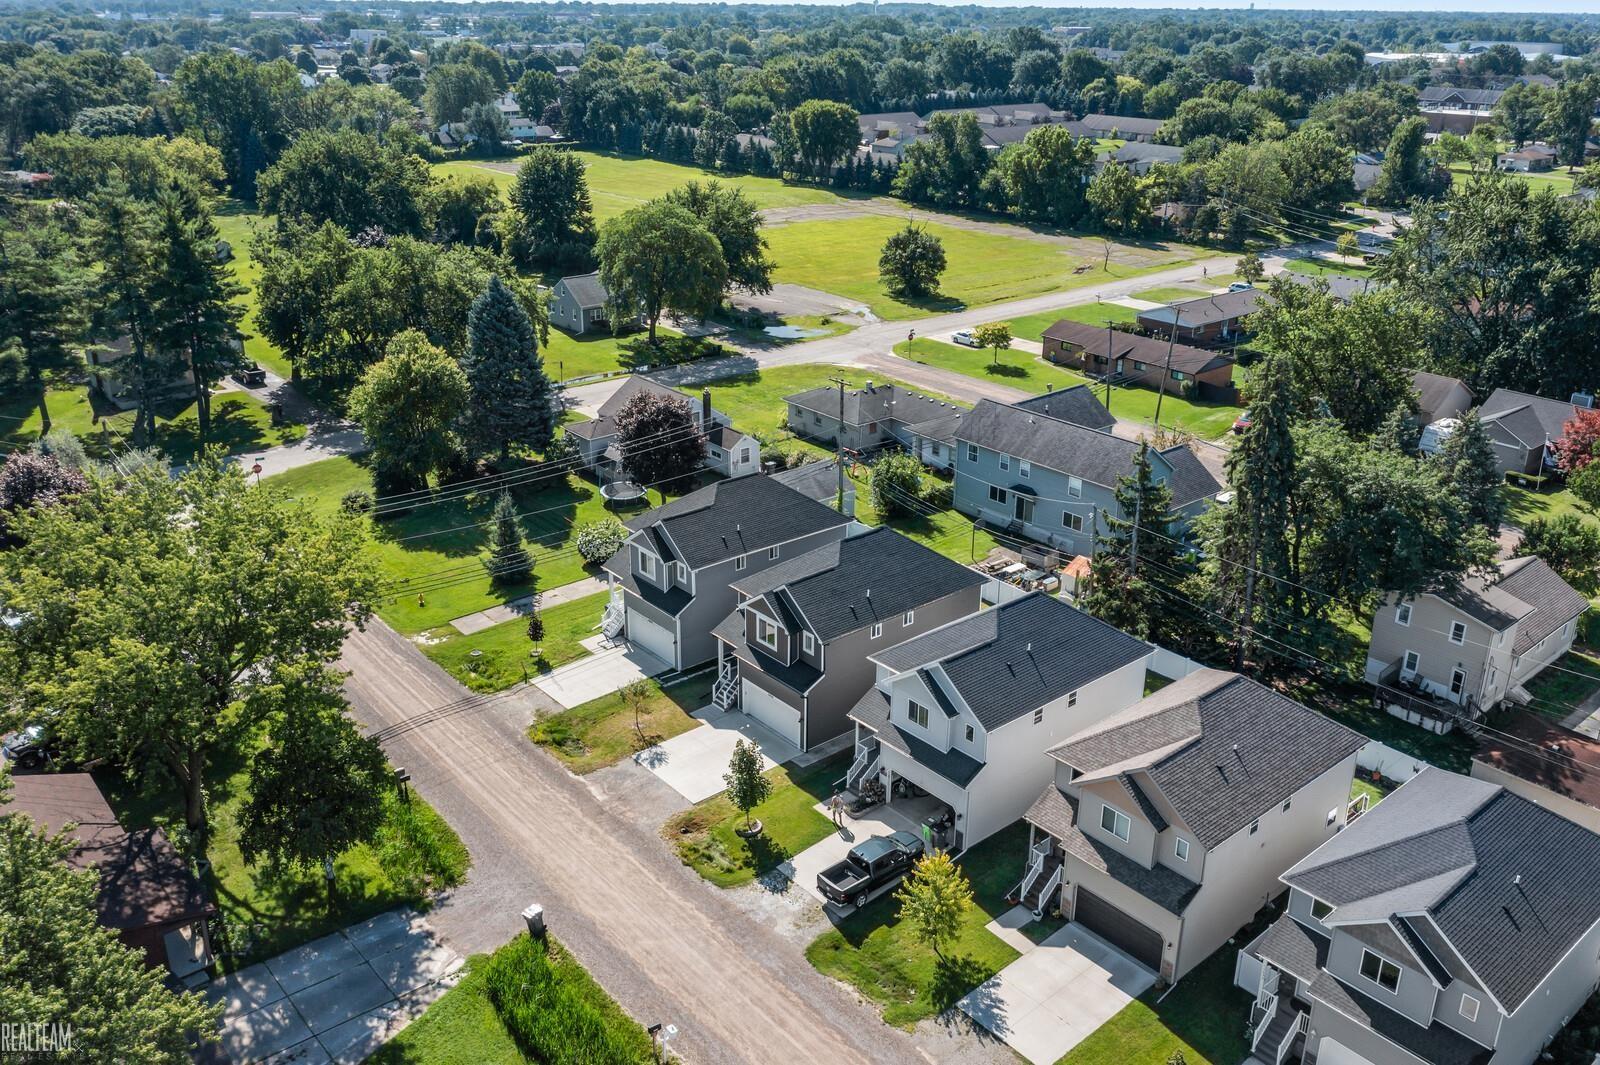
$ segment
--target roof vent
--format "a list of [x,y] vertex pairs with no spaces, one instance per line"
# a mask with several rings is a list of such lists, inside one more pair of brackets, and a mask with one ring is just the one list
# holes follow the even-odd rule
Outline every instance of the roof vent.
[[1522,880],[1521,874],[1514,874],[1512,882],[1513,886],[1520,887]]
[[1570,396],[1570,401],[1573,406],[1588,409],[1594,409],[1595,398],[1593,394],[1584,392],[1575,392]]
[[870,588],[867,588],[864,593],[865,597],[869,599],[871,595]]
[[1032,645],[1030,641],[1026,646],[1026,653],[1030,655],[1032,654]]

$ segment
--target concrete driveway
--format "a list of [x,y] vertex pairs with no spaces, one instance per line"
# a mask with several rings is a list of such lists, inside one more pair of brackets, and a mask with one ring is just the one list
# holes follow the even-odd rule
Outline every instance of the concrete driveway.
[[204,988],[211,1001],[225,1003],[219,1045],[205,1049],[203,1057],[242,1065],[278,1055],[297,1062],[360,1062],[446,991],[462,960],[439,942],[421,916],[398,909],[218,979]]
[[634,761],[652,772],[690,801],[697,803],[726,789],[723,775],[727,772],[735,744],[742,739],[754,741],[761,748],[764,771],[796,757],[800,752],[796,747],[748,715],[707,707],[693,714],[703,724],[633,755]]
[[1154,973],[1074,922],[1034,947],[957,1003],[958,1007],[1035,1065],[1051,1065],[1155,983]]
[[598,635],[581,643],[593,653],[581,659],[558,668],[534,681],[535,685],[565,708],[574,708],[619,690],[633,681],[669,672],[670,665],[646,651],[626,642],[613,643]]
[[[891,806],[879,805],[854,818],[846,814],[842,828],[776,867],[780,873],[824,904],[835,916],[853,912],[854,907],[839,908],[824,898],[816,888],[817,873],[842,860],[854,846],[874,836],[890,834],[897,831],[905,831],[920,836],[921,818],[942,804],[930,797],[916,800],[900,800]],[[819,803],[815,808],[824,816],[829,816],[826,803]]]

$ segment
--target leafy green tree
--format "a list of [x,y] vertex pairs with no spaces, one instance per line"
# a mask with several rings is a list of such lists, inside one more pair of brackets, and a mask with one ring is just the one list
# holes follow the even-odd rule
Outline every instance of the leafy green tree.
[[173,78],[184,128],[196,131],[205,142],[218,148],[230,184],[239,198],[254,201],[256,175],[274,161],[289,141],[291,118],[305,93],[294,65],[283,59],[263,63],[219,49],[191,56],[178,67]]
[[275,488],[249,486],[240,468],[224,466],[215,450],[174,480],[164,467],[146,467],[127,477],[91,476],[88,489],[65,504],[22,512],[13,519],[21,542],[0,580],[0,598],[35,622],[20,632],[11,708],[21,716],[49,709],[64,747],[77,759],[105,758],[128,769],[164,772],[181,792],[185,822],[203,854],[209,825],[205,794],[214,757],[278,705],[278,686],[300,669],[334,662],[351,627],[367,618],[378,585],[362,528],[351,515],[316,516],[303,504],[290,504]]
[[1360,257],[1359,239],[1354,233],[1345,232],[1338,237],[1335,243],[1336,252],[1341,256],[1347,259]]
[[891,292],[913,298],[924,297],[938,290],[939,279],[946,267],[946,258],[942,241],[924,228],[908,222],[905,228],[890,236],[884,244],[879,261],[879,278]]
[[435,128],[460,121],[468,109],[477,104],[492,103],[496,94],[496,87],[492,78],[482,70],[470,63],[447,63],[431,67],[428,72],[423,100],[423,106]]
[[1418,105],[1417,90],[1409,85],[1397,82],[1381,82],[1373,88],[1335,95],[1318,103],[1312,112],[1311,123],[1327,129],[1339,143],[1360,152],[1371,152],[1384,149],[1400,123],[1416,115]]
[[1494,108],[1494,122],[1518,150],[1536,137],[1544,119],[1544,112],[1550,100],[1549,90],[1538,84],[1513,82],[1501,95]]
[[235,281],[231,266],[220,260],[216,252],[219,235],[209,206],[192,190],[180,185],[163,192],[156,201],[159,268],[151,292],[155,314],[150,340],[166,357],[185,361],[192,376],[199,437],[202,443],[210,441],[211,390],[234,370],[245,364],[238,324],[243,312],[236,301],[246,290]]
[[1009,350],[1013,339],[1009,322],[998,322],[979,325],[974,331],[974,340],[978,347],[991,349],[995,366],[999,366],[999,354],[1001,350]]
[[86,335],[89,324],[85,298],[90,288],[90,276],[72,240],[53,214],[29,205],[10,210],[0,202],[0,344],[13,340],[20,350],[40,418],[40,435],[48,433],[52,424],[47,401],[47,377],[72,365],[75,345]]
[[470,149],[474,154],[493,157],[502,154],[511,138],[510,123],[493,101],[470,104],[464,112],[462,121],[467,133],[473,138]]
[[596,240],[596,231],[584,163],[577,154],[545,146],[538,146],[531,150],[518,170],[510,198],[520,229],[517,259],[527,265],[588,266]]
[[1271,288],[1272,300],[1249,318],[1258,345],[1284,361],[1300,414],[1333,416],[1354,436],[1363,437],[1376,431],[1396,407],[1412,408],[1412,380],[1407,369],[1425,340],[1428,321],[1414,304],[1384,290],[1354,296],[1347,306],[1330,294],[1325,282],[1303,284],[1276,278]]
[[736,742],[724,780],[729,801],[743,814],[747,833],[752,828],[751,811],[765,801],[771,794],[772,782],[765,776],[760,748],[754,742],[741,739]]
[[516,82],[513,92],[519,109],[528,119],[536,121],[541,118],[546,108],[557,101],[559,93],[558,84],[553,73],[538,69],[527,69]]
[[1493,535],[1498,533],[1504,512],[1504,503],[1501,491],[1504,480],[1498,468],[1493,445],[1476,411],[1469,411],[1461,417],[1456,427],[1432,458],[1441,466],[1450,487],[1465,508],[1469,520],[1485,528]]
[[1546,139],[1558,150],[1560,163],[1570,167],[1582,165],[1585,158],[1586,145],[1594,129],[1594,112],[1596,99],[1600,97],[1600,79],[1591,76],[1562,81],[1547,98],[1542,129]]
[[1205,182],[1221,222],[1220,228],[1224,239],[1237,246],[1249,232],[1266,228],[1278,217],[1289,196],[1289,185],[1281,164],[1282,151],[1275,142],[1248,144],[1230,144],[1204,166]]
[[715,181],[690,181],[666,193],[662,200],[685,209],[702,224],[716,239],[727,269],[727,286],[751,293],[769,293],[772,287],[771,275],[775,265],[766,255],[768,244],[761,234],[762,220],[760,211],[740,188]]
[[979,207],[984,178],[992,164],[981,130],[973,114],[965,112],[938,112],[929,122],[923,136],[906,147],[892,185],[895,194],[912,202],[956,209]]
[[702,317],[717,307],[729,274],[718,240],[694,215],[673,203],[654,201],[630,210],[607,222],[602,228],[596,250],[600,263],[600,281],[606,290],[608,315],[613,322],[622,322],[636,313],[642,314],[653,344],[661,315],[668,310]]
[[669,396],[646,392],[631,398],[616,415],[617,441],[624,468],[635,482],[645,486],[657,486],[682,480],[690,476],[699,468],[705,453],[705,439],[695,411],[686,398],[681,401]]
[[482,295],[474,302],[468,316],[468,347],[462,361],[469,387],[469,399],[460,431],[469,456],[497,454],[502,461],[508,458],[512,445],[522,445],[541,452],[548,448],[555,433],[557,416],[554,388],[545,371],[539,353],[534,325],[514,293],[496,276],[492,276]]
[[833,168],[853,151],[860,137],[856,111],[846,104],[830,100],[813,100],[803,102],[788,114],[788,125],[794,149],[810,176],[817,180],[825,179]]
[[426,167],[418,157],[381,145],[375,136],[350,130],[313,130],[301,135],[258,180],[258,198],[264,212],[277,215],[281,224],[314,227],[331,220],[353,235],[374,226],[391,235],[421,233],[423,220],[423,204],[430,182]]
[[1096,222],[1105,229],[1120,233],[1135,232],[1143,226],[1149,210],[1144,188],[1130,169],[1118,163],[1108,162],[1088,184],[1085,195],[1088,206]]
[[871,466],[870,492],[874,509],[882,518],[918,514],[917,502],[921,496],[921,463],[913,456],[904,452],[892,452],[880,456]]
[[913,872],[896,891],[895,898],[899,905],[897,917],[907,924],[916,940],[932,949],[938,960],[944,961],[943,947],[959,938],[966,917],[974,905],[972,887],[964,872],[945,852],[924,855],[917,863]]
[[497,585],[511,585],[523,583],[532,577],[533,559],[529,552],[519,523],[514,501],[509,490],[502,490],[497,499],[491,519],[492,539],[490,555],[485,564],[493,583]]
[[505,210],[505,202],[497,185],[488,177],[473,176],[460,180],[446,180],[433,183],[428,189],[424,202],[425,225],[431,240],[441,243],[500,247],[502,237],[499,224]]
[[335,859],[354,846],[373,839],[384,817],[384,795],[393,782],[379,743],[361,734],[349,717],[338,673],[316,664],[289,674],[269,694],[275,709],[268,747],[256,754],[250,766],[248,797],[240,822],[239,846],[247,862],[265,862],[269,868],[322,866],[332,905]]
[[[98,874],[92,869],[76,869],[68,863],[74,842],[68,834],[49,835],[28,816],[0,805],[0,1011],[4,1016],[62,1025],[71,1028],[71,1057],[78,1060],[135,1061],[152,1065],[181,1065],[190,1061],[193,1033],[212,1031],[220,1018],[223,1004],[210,1005],[199,992],[173,992],[164,985],[164,971],[145,965],[143,952],[122,944],[116,931],[101,924],[98,915]],[[9,801],[10,779],[0,779],[0,803]]]
[[1323,212],[1335,211],[1354,196],[1353,174],[1354,155],[1351,149],[1338,143],[1326,129],[1314,125],[1293,132],[1283,141],[1280,162],[1287,185],[1287,204],[1305,210]]
[[1424,149],[1427,122],[1419,116],[1400,122],[1389,141],[1378,177],[1368,195],[1373,202],[1387,205],[1400,206],[1417,197],[1427,198],[1439,195],[1449,186],[1449,174],[1433,164]]
[[1094,169],[1095,149],[1092,140],[1073,137],[1063,126],[1051,124],[1031,129],[1023,141],[1001,152],[995,166],[1008,200],[1021,219],[1058,225],[1070,225],[1081,219],[1086,209],[1084,190]]
[[185,137],[145,137],[123,136],[94,138],[75,133],[40,136],[29,143],[23,155],[32,168],[52,172],[51,192],[72,200],[88,199],[96,190],[117,183],[124,185],[128,194],[143,200],[154,200],[159,192],[175,183],[182,183],[205,195],[215,191],[225,179],[221,153],[214,147]]
[[1265,276],[1265,270],[1260,256],[1254,253],[1248,253],[1240,258],[1235,264],[1235,274],[1243,281],[1252,285],[1256,284]]
[[1600,529],[1582,515],[1568,511],[1545,518],[1533,518],[1527,522],[1515,551],[1516,556],[1535,555],[1552,567],[1569,583],[1587,595],[1591,595],[1600,583]]
[[413,491],[426,486],[429,475],[448,466],[457,452],[455,429],[467,404],[470,388],[466,372],[452,359],[416,331],[406,331],[390,341],[385,358],[368,369],[346,403],[351,417],[361,425],[369,448],[380,492]]
[[1172,527],[1176,518],[1171,509],[1171,489],[1155,478],[1147,444],[1142,441],[1131,472],[1119,479],[1115,491],[1116,506],[1104,512],[1105,532],[1097,529],[1088,588],[1083,596],[1083,608],[1089,613],[1141,639],[1164,641],[1175,634],[1172,612],[1154,590],[1153,583],[1169,584],[1185,569]]

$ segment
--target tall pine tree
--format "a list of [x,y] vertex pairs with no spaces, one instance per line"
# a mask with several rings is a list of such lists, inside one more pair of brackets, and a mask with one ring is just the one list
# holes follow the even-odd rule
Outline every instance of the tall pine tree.
[[1288,372],[1280,357],[1263,359],[1253,379],[1250,426],[1227,458],[1225,474],[1234,498],[1222,507],[1208,551],[1219,612],[1231,622],[1235,643],[1235,667],[1240,669],[1255,647],[1258,622],[1282,613],[1287,585],[1276,579],[1289,573],[1288,529],[1296,463],[1291,424],[1294,401]]
[[177,184],[162,192],[157,200],[159,273],[153,287],[155,320],[151,338],[165,356],[185,361],[192,373],[199,434],[202,444],[210,439],[210,400],[212,388],[228,374],[244,365],[238,324],[242,311],[233,301],[246,291],[234,281],[230,270],[217,254],[218,231],[209,209],[191,189]]
[[553,387],[543,367],[533,323],[511,290],[496,275],[470,308],[468,319],[468,348],[462,363],[470,385],[470,396],[462,427],[462,438],[469,454],[478,457],[495,453],[503,462],[513,445],[520,444],[541,452],[549,448],[556,428]]
[[492,582],[498,585],[520,584],[532,577],[533,561],[527,549],[510,492],[503,489],[496,502],[492,516],[493,540],[490,559],[487,564]]
[[22,353],[41,420],[40,435],[48,433],[52,425],[47,402],[47,376],[73,361],[73,348],[83,338],[88,324],[84,297],[88,288],[88,272],[76,247],[60,221],[40,206],[0,197],[0,351],[13,341]]
[[[1106,530],[1096,534],[1096,551],[1091,561],[1089,586],[1083,600],[1084,610],[1138,638],[1163,642],[1169,628],[1164,621],[1171,614],[1158,599],[1150,580],[1160,583],[1176,580],[1181,557],[1172,534],[1171,493],[1167,486],[1155,478],[1147,443],[1141,443],[1132,472],[1119,479],[1115,492],[1117,509],[1103,514]],[[1141,566],[1153,571],[1149,581],[1141,571]]]
[[1503,479],[1496,462],[1493,446],[1477,414],[1474,410],[1464,415],[1456,428],[1447,438],[1432,460],[1441,465],[1452,488],[1465,507],[1470,521],[1485,528],[1492,534],[1497,534],[1502,520],[1504,507],[1500,490]]

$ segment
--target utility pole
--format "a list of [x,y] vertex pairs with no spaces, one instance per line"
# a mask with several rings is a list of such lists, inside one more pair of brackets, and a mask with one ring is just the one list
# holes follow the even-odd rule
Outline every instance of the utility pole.
[[829,379],[838,386],[838,431],[836,435],[836,452],[837,492],[836,507],[840,513],[844,513],[845,503],[845,478],[843,462],[844,447],[843,438],[845,427],[844,413],[846,380],[842,376]]
[[1175,327],[1169,330],[1169,342],[1162,379],[1158,386],[1157,402],[1154,414],[1154,430],[1159,433],[1161,407],[1164,394],[1171,377],[1171,364],[1174,352],[1175,338]]
[[1102,379],[1106,390],[1105,406],[1109,414],[1111,406],[1112,382],[1111,384],[1113,351],[1113,322],[1110,318],[1106,321],[1107,333],[1107,346],[1106,359],[1108,368]]

